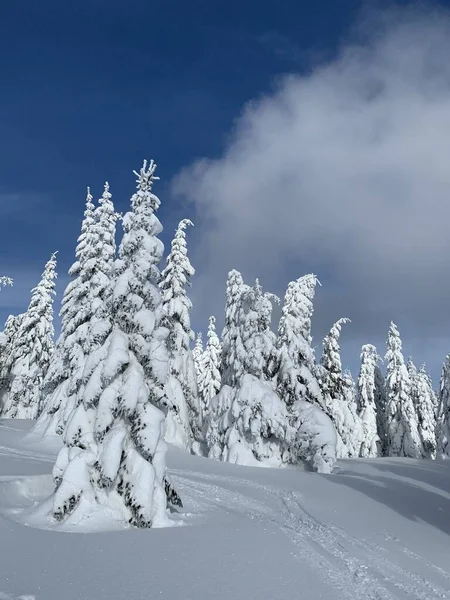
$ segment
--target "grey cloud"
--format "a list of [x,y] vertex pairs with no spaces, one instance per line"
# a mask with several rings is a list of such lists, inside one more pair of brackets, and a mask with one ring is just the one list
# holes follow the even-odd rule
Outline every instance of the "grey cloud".
[[224,155],[215,160],[202,160],[182,171],[173,183],[174,193],[183,195],[196,204],[199,243],[195,246],[192,259],[199,271],[192,294],[201,315],[222,311],[226,272],[232,268],[240,269],[249,281],[258,275],[265,286],[281,296],[288,280],[314,270],[324,285],[318,292],[315,324],[320,338],[334,319],[347,315],[354,321],[346,334],[358,343],[385,336],[390,319],[397,320],[405,337],[428,340],[450,330],[450,232],[450,61],[450,17],[442,11],[405,10],[370,15],[357,30],[357,41],[345,45],[336,61],[315,69],[311,74],[287,76],[272,94],[247,105],[236,124]]

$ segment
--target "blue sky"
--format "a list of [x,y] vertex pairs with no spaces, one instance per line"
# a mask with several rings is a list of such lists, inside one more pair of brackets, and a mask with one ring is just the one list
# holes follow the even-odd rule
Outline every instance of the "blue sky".
[[[287,73],[308,79],[324,64],[333,63],[353,35],[352,28],[360,18],[363,3],[358,0],[323,0],[309,3],[287,0],[276,4],[266,1],[209,1],[87,0],[76,2],[17,0],[2,5],[0,17],[0,208],[3,225],[0,258],[0,272],[15,277],[15,288],[1,291],[0,317],[26,309],[29,288],[35,284],[50,253],[59,249],[60,293],[73,257],[87,184],[98,197],[107,178],[118,210],[125,211],[134,186],[132,170],[139,167],[143,158],[154,158],[158,164],[161,181],[156,191],[163,201],[159,216],[165,227],[164,241],[168,243],[178,220],[186,215],[196,221],[196,229],[190,232],[199,268],[204,261],[201,246],[210,213],[195,198],[203,183],[194,179],[189,193],[175,185],[179,173],[200,158],[225,160],[236,136],[236,125],[247,102],[272,95]],[[267,273],[267,285],[282,295],[288,279],[316,269],[326,290],[328,280],[330,292],[319,326],[319,338],[325,332],[330,318],[353,315],[333,314],[334,293],[347,298],[350,288],[336,291],[333,279],[333,266],[313,252],[311,260],[287,254],[281,264]],[[212,290],[210,304],[203,302],[194,317],[197,328],[211,311],[219,312],[226,270],[234,266],[264,279],[264,260],[257,274],[253,264],[226,264],[216,247],[217,263],[205,264],[204,287]],[[361,341],[384,340],[388,324],[384,316],[382,332],[359,325],[351,334],[354,356]],[[421,348],[439,334],[430,330],[416,338]],[[404,321],[412,340],[418,314],[414,313]],[[362,308],[359,323],[367,322],[371,315]],[[439,362],[433,350],[426,350],[426,359]],[[377,2],[380,11],[394,3]],[[391,307],[395,319],[399,305]],[[440,340],[439,354],[447,342]]]
[[2,295],[1,317],[16,306],[22,311],[27,305],[26,289],[36,280],[49,253],[58,248],[61,280],[71,263],[87,184],[97,195],[108,178],[118,209],[125,210],[134,185],[131,170],[138,167],[144,157],[153,157],[158,163],[161,180],[157,190],[163,201],[160,216],[165,226],[165,242],[183,211],[178,199],[168,197],[168,183],[178,170],[197,157],[219,155],[233,121],[245,102],[270,88],[278,74],[309,68],[310,61],[332,52],[360,4],[356,0],[343,0],[338,10],[334,1],[325,0],[318,8],[298,9],[298,2],[288,0],[275,12],[271,2],[148,1],[90,0],[74,2],[20,0],[2,5],[0,23],[0,70],[2,81],[0,100],[0,207],[4,222],[0,263],[2,271],[16,275],[16,289]]

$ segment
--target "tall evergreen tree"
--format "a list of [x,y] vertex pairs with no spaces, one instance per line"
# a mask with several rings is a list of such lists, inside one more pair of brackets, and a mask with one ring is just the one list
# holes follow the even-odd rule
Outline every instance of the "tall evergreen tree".
[[410,371],[411,385],[411,394],[416,411],[418,420],[418,429],[422,445],[424,458],[432,459],[436,459],[436,413],[435,415],[436,399],[431,380],[426,370],[425,364],[418,372],[415,367]]
[[357,413],[357,386],[350,371],[346,369],[343,373],[343,395],[344,401],[348,409],[348,419],[346,422],[345,435],[342,436],[344,441],[349,440],[347,445],[351,450],[350,457],[359,457],[363,436],[363,431],[361,419]]
[[446,458],[450,458],[450,354],[446,356],[446,357],[441,374],[439,392],[439,401],[437,415],[436,438],[437,436],[437,454],[441,457]]
[[349,319],[342,318],[335,323],[323,341],[323,352],[321,362],[321,367],[318,371],[320,378],[320,383],[327,411],[335,426],[338,437],[337,452],[337,458],[343,458],[358,456],[357,443],[354,438],[355,434],[358,430],[354,402],[348,403],[348,392],[342,371],[339,341],[342,325],[349,322]]
[[288,418],[286,406],[276,394],[272,381],[276,359],[276,337],[270,328],[273,303],[278,303],[278,298],[272,294],[264,293],[257,280],[254,287],[242,286],[239,304],[236,311],[235,319],[238,329],[236,337],[239,341],[238,352],[241,359],[239,367],[234,373],[237,380],[235,388],[224,386],[218,397],[214,401],[213,409],[210,413],[209,425],[206,435],[211,457],[239,464],[256,464],[262,462],[266,464],[279,465],[283,462],[288,440]]
[[237,319],[237,314],[240,304],[240,297],[243,290],[247,289],[244,283],[241,273],[235,270],[231,270],[228,274],[226,289],[225,322],[222,334],[222,344],[221,365],[220,369],[222,376],[222,384],[234,387],[237,383],[239,377],[238,373],[241,366],[241,357],[239,352],[240,340],[238,340],[239,330]]
[[193,223],[189,220],[184,218],[179,224],[171,245],[171,251],[167,258],[167,264],[161,275],[161,281],[160,286],[162,291],[164,316],[163,324],[169,330],[168,345],[170,359],[169,366],[169,377],[166,386],[166,392],[168,403],[168,411],[166,419],[166,440],[186,449],[190,449],[194,439],[200,439],[201,420],[200,405],[198,393],[196,372],[193,354],[190,348],[190,343],[194,336],[190,323],[190,312],[192,308],[192,304],[186,293],[186,287],[191,285],[190,278],[196,273],[188,258],[185,228]]
[[325,401],[328,408],[334,399],[342,398],[342,365],[340,351],[339,341],[342,325],[350,322],[349,318],[342,318],[335,322],[329,332],[325,337],[323,341],[323,350],[321,363],[324,368],[324,376],[322,380],[322,390],[324,391]]
[[199,377],[201,370],[201,363],[204,351],[203,345],[203,341],[202,332],[198,332],[192,354],[194,361],[195,368],[196,372],[197,382],[199,381]]
[[[46,428],[46,433],[55,433],[62,434],[70,414],[78,402],[78,398],[83,382],[83,372],[87,359],[103,342],[109,326],[108,311],[104,304],[110,304],[111,284],[113,274],[115,251],[115,235],[117,215],[114,210],[109,184],[105,183],[104,191],[96,209],[92,203],[92,197],[88,189],[84,219],[76,251],[76,261],[68,272],[73,277],[64,294],[61,311],[62,329],[56,352],[43,387],[42,396],[44,414],[41,420]],[[43,426],[38,422],[37,430]]]
[[317,283],[317,276],[309,274],[290,283],[287,289],[278,330],[279,334],[277,343],[278,349],[277,387],[278,395],[286,402],[290,418],[290,423],[295,435],[290,443],[290,462],[305,461],[311,464],[312,468],[321,472],[330,472],[336,459],[337,437],[335,427],[326,412],[326,405],[316,375],[318,371],[311,345],[311,319],[313,312],[313,300]]
[[152,161],[137,173],[137,191],[131,199],[131,210],[123,219],[124,233],[116,266],[116,279],[112,290],[111,325],[104,318],[101,329],[106,341],[88,358],[83,375],[84,387],[81,400],[72,414],[66,428],[63,446],[53,471],[57,486],[53,501],[53,515],[58,520],[70,519],[70,515],[98,504],[107,507],[119,517],[137,527],[149,527],[167,522],[166,506],[167,500],[179,501],[166,479],[164,428],[164,414],[160,408],[166,408],[165,386],[168,375],[167,329],[160,325],[164,315],[157,283],[160,277],[158,266],[163,253],[163,245],[158,237],[163,227],[155,214],[161,202],[151,191],[156,166]]
[[270,330],[273,304],[278,304],[279,300],[275,295],[268,293],[263,293],[260,283],[257,279],[255,285],[251,287],[242,283],[239,288],[240,292],[236,306],[233,306],[234,314],[234,329],[233,333],[234,345],[233,354],[236,360],[233,366],[233,377],[234,383],[233,387],[238,387],[244,374],[250,374],[260,379],[268,381],[272,379],[275,373],[277,362],[276,335]]
[[279,362],[277,376],[278,392],[288,405],[292,405],[296,400],[303,399],[317,405],[323,409],[326,408],[319,384],[315,376],[315,363],[311,334],[311,319],[313,312],[313,301],[318,280],[316,276],[309,274],[289,283],[285,296],[278,331],[278,340]]
[[39,411],[41,415],[36,426],[35,431],[61,434],[63,429],[59,427],[60,407],[65,407],[67,399],[67,382],[70,372],[71,347],[66,338],[73,332],[74,322],[69,317],[70,306],[78,322],[78,310],[82,314],[86,302],[87,290],[82,283],[81,272],[86,260],[87,242],[90,238],[94,222],[94,212],[95,208],[92,202],[93,198],[90,192],[90,188],[87,188],[86,204],[81,230],[76,249],[76,260],[69,270],[71,280],[64,291],[60,313],[61,321],[61,331],[46,375],[41,388]]
[[24,315],[23,313],[18,315],[9,315],[5,323],[1,341],[0,354],[0,415],[2,411],[2,398],[6,395],[11,365],[10,360],[12,353],[12,349]]
[[357,413],[361,420],[362,430],[362,441],[360,449],[360,456],[365,458],[378,456],[381,452],[378,432],[377,419],[377,407],[375,397],[375,372],[379,358],[376,347],[370,344],[362,345],[361,356],[361,364],[357,387]]
[[377,433],[379,438],[380,456],[386,456],[388,444],[387,439],[386,405],[386,392],[385,379],[378,364],[375,366],[374,377],[374,397],[376,409],[377,423]]
[[391,323],[388,336],[386,359],[387,366],[386,379],[386,409],[385,413],[386,427],[387,455],[414,458],[420,458],[422,454],[422,446],[418,429],[417,417],[411,394],[411,383],[402,352],[402,344],[398,330],[395,324]]
[[202,358],[201,365],[202,369],[199,377],[199,395],[202,405],[201,411],[205,418],[210,410],[210,404],[213,397],[219,392],[221,385],[220,363],[221,355],[221,345],[217,335],[215,326],[216,320],[214,316],[210,316],[209,322],[206,347]]
[[35,419],[38,413],[39,405],[39,390],[49,365],[54,348],[53,305],[53,298],[55,294],[56,264],[56,252],[46,264],[39,284],[32,290],[30,303],[26,313],[20,319],[20,326],[14,335],[10,354],[7,360],[7,380],[4,392],[2,396],[2,416],[9,418]]
[[412,357],[409,357],[407,363],[407,369],[409,377],[411,381],[417,376],[417,369],[413,361]]
[[115,211],[108,183],[106,181],[103,193],[93,214],[93,222],[86,235],[83,253],[84,261],[79,270],[79,288],[86,291],[81,297],[82,312],[76,310],[78,304],[66,303],[63,315],[67,320],[66,333],[66,349],[71,348],[68,357],[67,398],[59,414],[58,431],[63,431],[67,445],[75,443],[70,437],[79,435],[66,426],[72,413],[82,401],[86,384],[85,369],[88,361],[90,365],[96,350],[101,348],[111,327],[112,286],[115,278],[114,265],[116,250],[115,238],[118,215]]
[[[6,359],[6,349],[8,342],[8,337],[7,332],[3,331],[4,332],[0,332],[0,394],[1,396],[2,378],[2,371],[4,367]],[[0,276],[0,288],[13,285],[13,281],[12,278],[5,276]],[[11,314],[9,318],[14,318]],[[5,329],[7,325],[5,322]],[[1,404],[0,406],[0,413],[1,411]]]

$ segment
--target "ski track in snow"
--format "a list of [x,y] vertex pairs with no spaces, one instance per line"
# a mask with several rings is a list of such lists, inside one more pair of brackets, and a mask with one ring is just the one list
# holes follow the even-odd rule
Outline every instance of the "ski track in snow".
[[35,596],[33,595],[22,595],[17,597],[11,595],[4,592],[0,592],[0,600],[36,600]]
[[[19,458],[31,460],[39,462],[48,462],[53,464],[55,460],[55,457],[51,455],[38,453],[31,450],[21,450],[0,445],[0,455],[5,456],[9,456],[13,458]],[[1,595],[0,600],[2,600]]]
[[[344,600],[440,600],[450,598],[450,573],[399,546],[396,550],[430,570],[431,579],[436,580],[436,573],[443,582],[439,585],[396,564],[385,548],[363,542],[337,527],[319,522],[302,506],[301,494],[264,485],[248,480],[190,471],[171,470],[177,486],[197,515],[220,511],[244,515],[249,518],[271,523],[283,531],[295,546],[294,556],[303,563],[309,563]],[[242,493],[242,488],[248,488],[248,495]]]

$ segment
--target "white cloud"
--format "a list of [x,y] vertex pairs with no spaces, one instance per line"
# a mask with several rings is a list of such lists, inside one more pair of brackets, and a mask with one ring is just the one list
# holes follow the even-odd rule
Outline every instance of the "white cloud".
[[338,59],[305,75],[293,75],[284,79],[274,93],[249,104],[240,116],[223,156],[214,160],[202,160],[184,170],[174,182],[174,191],[193,200],[199,215],[195,237],[202,237],[192,256],[198,273],[193,294],[203,314],[222,311],[226,271],[238,267],[248,279],[259,276],[266,287],[282,294],[288,280],[314,270],[322,281],[316,314],[321,334],[334,318],[347,315],[354,320],[349,332],[355,339],[384,337],[391,318],[422,340],[450,330],[450,20],[447,12],[426,10],[405,10],[367,16],[357,31],[358,41],[343,47]]

